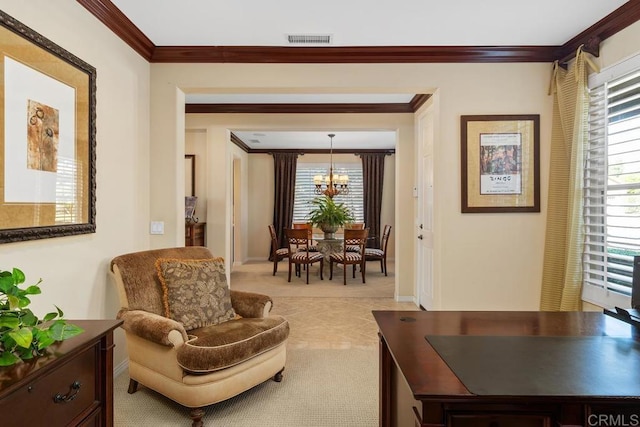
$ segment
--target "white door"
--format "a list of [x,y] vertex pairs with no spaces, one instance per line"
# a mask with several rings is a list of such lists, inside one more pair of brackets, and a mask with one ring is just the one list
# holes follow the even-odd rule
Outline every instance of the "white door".
[[418,199],[418,215],[416,223],[416,242],[417,248],[416,271],[418,302],[421,307],[427,310],[434,309],[434,275],[433,270],[434,248],[433,227],[434,205],[433,171],[434,163],[434,112],[436,107],[432,104],[419,113],[417,123],[418,157],[417,155],[418,185],[417,191]]

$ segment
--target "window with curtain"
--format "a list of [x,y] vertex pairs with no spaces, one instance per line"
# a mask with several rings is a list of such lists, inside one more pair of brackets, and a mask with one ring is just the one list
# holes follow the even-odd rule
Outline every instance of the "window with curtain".
[[640,55],[590,77],[589,83],[591,99],[589,109],[589,139],[586,154],[584,185],[585,210],[584,214],[586,237],[583,258],[584,270],[583,299],[606,307],[619,306],[628,306],[632,280],[633,256],[640,255]]
[[[326,175],[329,171],[326,163],[319,164],[298,162],[296,170],[296,178],[295,197],[293,219],[294,222],[303,222],[308,220],[307,215],[312,207],[311,202],[314,198],[319,196],[314,193],[315,187],[313,180],[314,175]],[[364,222],[363,203],[363,184],[362,165],[359,163],[334,164],[334,172],[343,175],[345,174],[349,176],[349,194],[335,196],[334,199],[337,203],[343,203],[350,208],[355,218],[355,222]]]

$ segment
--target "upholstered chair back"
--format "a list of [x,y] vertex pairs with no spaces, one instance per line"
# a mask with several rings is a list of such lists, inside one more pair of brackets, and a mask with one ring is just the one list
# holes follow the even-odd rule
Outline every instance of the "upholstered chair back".
[[118,291],[121,307],[133,310],[143,310],[164,316],[163,293],[155,264],[157,259],[162,258],[195,259],[209,259],[214,257],[206,247],[190,246],[192,247],[182,247],[150,250],[122,255],[112,259],[111,268]]

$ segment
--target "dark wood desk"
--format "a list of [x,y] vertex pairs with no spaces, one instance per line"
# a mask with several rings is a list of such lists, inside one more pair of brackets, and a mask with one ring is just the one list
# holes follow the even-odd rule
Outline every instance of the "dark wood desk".
[[[639,335],[631,326],[598,312],[444,312],[374,311],[373,315],[379,326],[380,348],[380,426],[461,427],[492,427],[640,425],[640,372],[636,368],[640,366]],[[637,380],[637,389],[633,382],[623,389],[631,394],[622,396],[610,392],[609,386],[605,392],[586,395],[494,395],[490,392],[474,395],[424,336],[448,336],[527,337],[558,337],[562,340],[570,340],[574,337],[591,337],[623,342],[631,346],[631,366],[618,366],[624,375]],[[580,379],[585,386],[593,388],[588,377]],[[526,358],[514,358],[522,361],[522,370],[527,371]],[[468,358],[479,357],[469,351]]]

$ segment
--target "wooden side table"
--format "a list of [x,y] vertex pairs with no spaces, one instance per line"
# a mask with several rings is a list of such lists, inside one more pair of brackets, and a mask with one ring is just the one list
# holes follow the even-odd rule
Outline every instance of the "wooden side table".
[[206,222],[201,222],[195,223],[191,222],[185,224],[185,246],[205,246]]
[[0,367],[0,411],[3,415],[1,424],[8,426],[107,426],[113,426],[113,330],[122,324],[122,320],[68,320],[85,330],[82,334],[51,346],[49,355],[7,367]]

